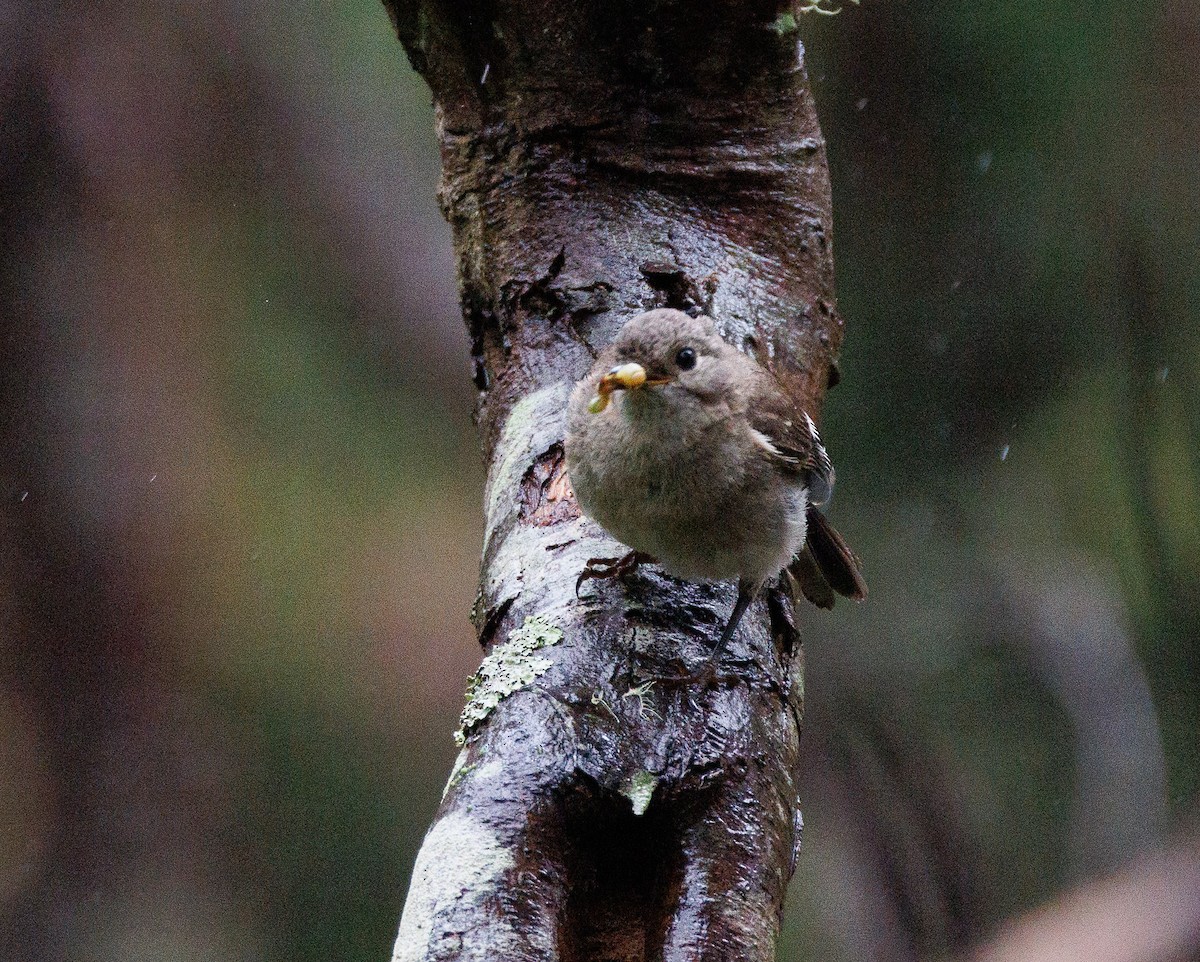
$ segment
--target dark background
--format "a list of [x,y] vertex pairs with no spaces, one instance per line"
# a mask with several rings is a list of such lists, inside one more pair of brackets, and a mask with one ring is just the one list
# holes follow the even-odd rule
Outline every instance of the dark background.
[[[429,95],[407,64],[382,8],[371,2],[16,2],[0,3],[0,940],[5,960],[383,960],[389,951],[412,862],[455,753],[450,734],[479,653],[469,621],[481,536],[482,465],[470,417],[473,400],[448,232],[434,204],[438,168]],[[790,899],[782,959],[917,958],[987,937],[1001,922],[1160,847],[1196,837],[1200,750],[1200,271],[1200,18],[1191,2],[864,2],[836,16],[800,18],[833,172],[840,306],[848,325],[842,384],[830,395],[824,431],[840,472],[833,518],[865,559],[870,602],[803,614],[807,667],[805,841]]]

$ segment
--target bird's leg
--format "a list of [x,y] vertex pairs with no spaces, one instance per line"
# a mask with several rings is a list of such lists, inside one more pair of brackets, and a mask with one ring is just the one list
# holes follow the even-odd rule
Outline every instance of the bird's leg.
[[715,666],[731,640],[741,619],[744,615],[748,607],[757,595],[757,587],[739,581],[737,598],[729,619],[718,640],[709,655],[707,661],[708,665]]
[[714,677],[720,657],[732,639],[740,621],[758,592],[758,586],[739,581],[737,598],[729,619],[716,643],[699,669],[686,675],[678,676],[656,676],[656,680],[675,684],[696,682]]
[[614,578],[623,578],[634,572],[642,563],[654,563],[655,559],[651,555],[631,549],[627,554],[618,558],[588,558],[584,569],[578,577],[575,590],[577,597],[584,582],[590,580],[604,580]]

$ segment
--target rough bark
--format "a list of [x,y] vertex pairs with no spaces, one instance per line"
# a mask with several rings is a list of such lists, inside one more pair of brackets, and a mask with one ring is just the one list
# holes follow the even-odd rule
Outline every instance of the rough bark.
[[386,0],[409,58],[433,89],[443,164],[441,203],[454,229],[465,317],[472,335],[481,431],[489,467],[482,579],[475,615],[481,643],[492,653],[470,706],[464,746],[416,865],[395,951],[396,960],[771,960],[800,832],[797,755],[803,697],[799,642],[790,606],[778,590],[754,605],[712,686],[645,686],[648,676],[695,666],[710,648],[734,600],[732,585],[682,584],[646,567],[624,582],[574,588],[585,559],[623,551],[577,512],[562,470],[563,411],[569,389],[624,320],[655,305],[701,310],[713,317],[724,335],[771,367],[815,416],[834,373],[841,332],[834,301],[829,183],[824,148],[794,27],[797,5],[771,0],[632,2],[625,0]]

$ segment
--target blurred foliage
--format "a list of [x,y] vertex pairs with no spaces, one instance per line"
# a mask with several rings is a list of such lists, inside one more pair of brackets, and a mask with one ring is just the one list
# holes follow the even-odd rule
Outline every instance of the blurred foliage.
[[[390,945],[412,861],[455,753],[449,736],[479,655],[467,617],[477,576],[482,482],[448,234],[433,202],[438,164],[428,94],[408,68],[381,6],[340,1],[318,5],[14,4],[3,15],[0,253],[0,630],[6,691],[0,705],[0,811],[11,830],[0,855],[6,959],[382,959]],[[799,21],[833,167],[840,308],[848,322],[842,385],[830,398],[825,431],[840,469],[835,519],[867,561],[871,603],[807,618],[806,833],[780,958],[905,958],[942,952],[1194,825],[1200,766],[1200,330],[1198,22],[1188,4],[1073,3],[1052,8],[1021,1],[988,4],[876,3]]]
[[[880,638],[900,649],[884,658],[892,678],[876,680],[881,717],[903,691],[905,714],[964,794],[964,833],[981,850],[962,854],[988,889],[978,894],[984,927],[1046,899],[1059,887],[1111,867],[1195,815],[1198,773],[1200,576],[1195,536],[1200,510],[1200,331],[1196,312],[1199,160],[1180,130],[1197,130],[1196,67],[1180,68],[1198,29],[1186,5],[1075,4],[1053,9],[1015,2],[960,8],[902,3],[851,11],[834,22],[806,22],[806,42],[833,172],[840,306],[849,326],[841,387],[830,400],[827,429],[843,481],[837,521],[865,551],[876,613],[867,632],[840,621],[839,645]],[[1157,718],[1161,732],[1133,781],[1108,787],[1124,810],[1106,824],[1085,825],[1078,808],[1090,721],[1098,732],[1122,730],[1121,705],[1103,704],[1103,689],[1063,714],[1072,672],[1102,676],[1084,618],[1072,618],[1076,577],[1094,593],[1083,601],[1113,615],[1106,626],[1132,648],[1105,680],[1133,698],[1144,683],[1154,702],[1128,708]],[[1078,638],[1080,648],[1052,674],[1028,666],[1041,659],[1027,622],[1040,622],[1040,632]],[[840,905],[824,919],[850,957],[873,938],[887,948],[888,932],[857,936]],[[791,948],[800,957],[818,908],[794,904]],[[846,655],[846,684],[858,688],[879,654]],[[1079,836],[1109,831],[1108,857],[1082,856]],[[899,777],[857,803],[869,809],[893,805]],[[995,610],[1014,594],[1026,607],[1026,618]],[[802,878],[795,886],[806,901],[826,877]],[[821,639],[811,639],[809,665],[825,656]],[[882,558],[921,583],[872,564]],[[984,626],[972,608],[999,615]]]

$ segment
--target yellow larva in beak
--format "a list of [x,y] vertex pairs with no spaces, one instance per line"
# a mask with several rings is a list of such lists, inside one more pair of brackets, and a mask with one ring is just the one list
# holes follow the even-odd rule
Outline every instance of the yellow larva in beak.
[[636,363],[628,363],[613,368],[601,378],[597,388],[598,393],[587,406],[591,413],[600,413],[608,406],[611,394],[616,390],[637,389],[647,382],[647,373],[641,365]]

